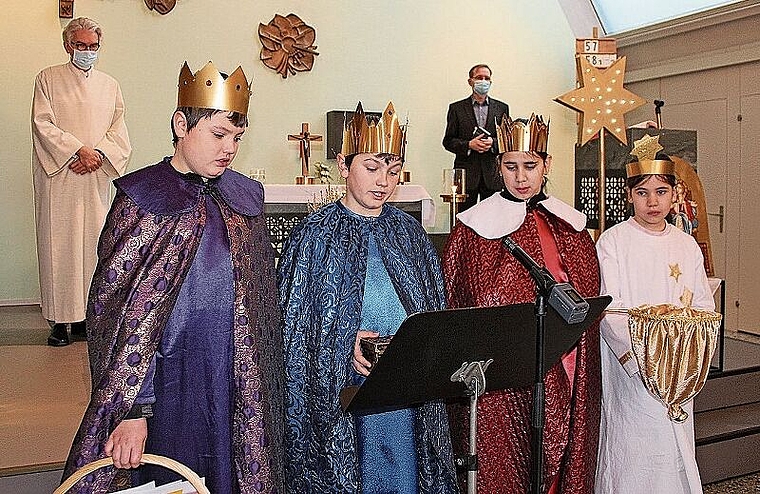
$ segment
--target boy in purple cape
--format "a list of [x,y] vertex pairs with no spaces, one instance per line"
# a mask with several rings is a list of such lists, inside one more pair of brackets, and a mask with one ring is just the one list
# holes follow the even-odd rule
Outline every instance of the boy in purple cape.
[[92,386],[92,396],[66,462],[65,476],[93,460],[111,455],[116,468],[101,469],[81,480],[72,492],[105,492],[110,486],[175,480],[171,471],[139,465],[143,453],[159,454],[178,460],[206,479],[206,484],[213,493],[283,492],[282,407],[283,365],[272,248],[263,216],[263,186],[228,168],[235,156],[246,125],[250,88],[240,66],[227,78],[210,63],[193,75],[186,63],[180,72],[178,106],[171,120],[175,149],[174,155],[115,181],[117,194],[100,237],[97,268],[90,289],[87,317]]

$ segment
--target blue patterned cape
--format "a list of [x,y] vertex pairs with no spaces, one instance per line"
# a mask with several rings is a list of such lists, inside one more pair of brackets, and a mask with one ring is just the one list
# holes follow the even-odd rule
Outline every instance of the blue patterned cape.
[[[381,214],[373,218],[361,217],[350,212],[339,202],[325,206],[309,216],[293,230],[283,250],[278,269],[279,292],[284,324],[283,336],[286,372],[286,480],[288,492],[309,493],[358,493],[360,483],[354,417],[341,411],[339,403],[340,390],[351,383],[355,375],[351,363],[354,339],[361,320],[364,283],[367,269],[368,241],[371,232],[402,305],[408,314],[444,308],[445,300],[440,263],[433,247],[419,222],[393,206],[385,205]],[[457,490],[446,412],[442,403],[430,403],[414,408],[419,493],[451,493]]]

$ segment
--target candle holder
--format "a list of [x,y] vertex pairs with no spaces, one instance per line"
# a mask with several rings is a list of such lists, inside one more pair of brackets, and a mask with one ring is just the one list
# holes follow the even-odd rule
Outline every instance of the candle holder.
[[465,192],[466,188],[466,175],[464,169],[456,168],[443,170],[443,177],[442,192],[440,196],[445,203],[449,203],[450,209],[450,231],[454,226],[458,209],[458,205],[466,200],[468,196]]
[[317,181],[316,177],[299,175],[295,177],[295,184],[298,185],[313,185],[317,183]]
[[263,184],[266,182],[266,170],[264,169],[252,169],[250,174],[250,178],[251,178],[258,181]]

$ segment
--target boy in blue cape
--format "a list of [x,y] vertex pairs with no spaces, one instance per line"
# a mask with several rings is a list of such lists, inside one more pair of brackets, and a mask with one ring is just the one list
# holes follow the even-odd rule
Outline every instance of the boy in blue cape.
[[295,228],[284,248],[278,269],[280,304],[283,311],[286,372],[286,475],[289,492],[310,493],[451,493],[457,490],[446,412],[443,403],[431,402],[412,408],[359,417],[344,413],[339,406],[339,391],[369,374],[369,364],[358,349],[361,336],[393,335],[409,313],[443,309],[445,301],[439,258],[420,223],[404,212],[386,203],[397,185],[402,168],[405,134],[390,103],[379,121],[368,124],[360,104],[344,135],[342,153],[336,158],[340,174],[346,181],[346,196],[314,212]]

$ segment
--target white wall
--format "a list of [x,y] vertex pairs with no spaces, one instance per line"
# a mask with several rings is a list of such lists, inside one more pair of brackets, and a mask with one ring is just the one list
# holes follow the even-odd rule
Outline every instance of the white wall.
[[[572,202],[575,114],[551,100],[574,87],[574,38],[557,0],[484,0],[475,4],[458,0],[385,0],[381,2],[325,0],[321,2],[208,0],[179,0],[175,9],[165,17],[149,11],[140,0],[75,0],[75,16],[88,16],[99,21],[105,30],[99,68],[120,80],[127,106],[127,121],[134,150],[129,169],[134,170],[172,153],[169,119],[175,104],[178,70],[186,59],[194,71],[210,60],[228,73],[240,64],[253,80],[250,125],[233,168],[247,174],[252,168],[266,168],[268,183],[290,183],[300,170],[297,144],[286,140],[286,134],[299,132],[301,122],[310,122],[313,133],[325,134],[325,112],[335,109],[353,109],[361,99],[365,110],[381,111],[390,99],[401,116],[409,116],[410,125],[407,164],[414,182],[424,185],[435,199],[439,195],[441,168],[450,167],[454,157],[441,147],[448,103],[468,95],[467,70],[476,63],[488,63],[493,70],[492,95],[510,104],[512,116],[527,116],[533,110],[551,118],[552,193]],[[3,226],[0,230],[0,303],[35,301],[39,296],[35,247],[30,159],[31,145],[29,118],[33,78],[42,67],[65,61],[60,32],[66,21],[58,19],[56,0],[4,0],[0,24],[0,48],[5,57],[0,79],[3,95],[0,107],[0,175],[4,190],[0,196]],[[318,53],[313,70],[283,79],[259,61],[258,23],[268,23],[276,12],[284,16],[292,12],[316,29]],[[447,211],[438,200],[438,222],[433,231],[447,231]],[[324,160],[325,147],[318,143],[313,146],[312,160]]]

